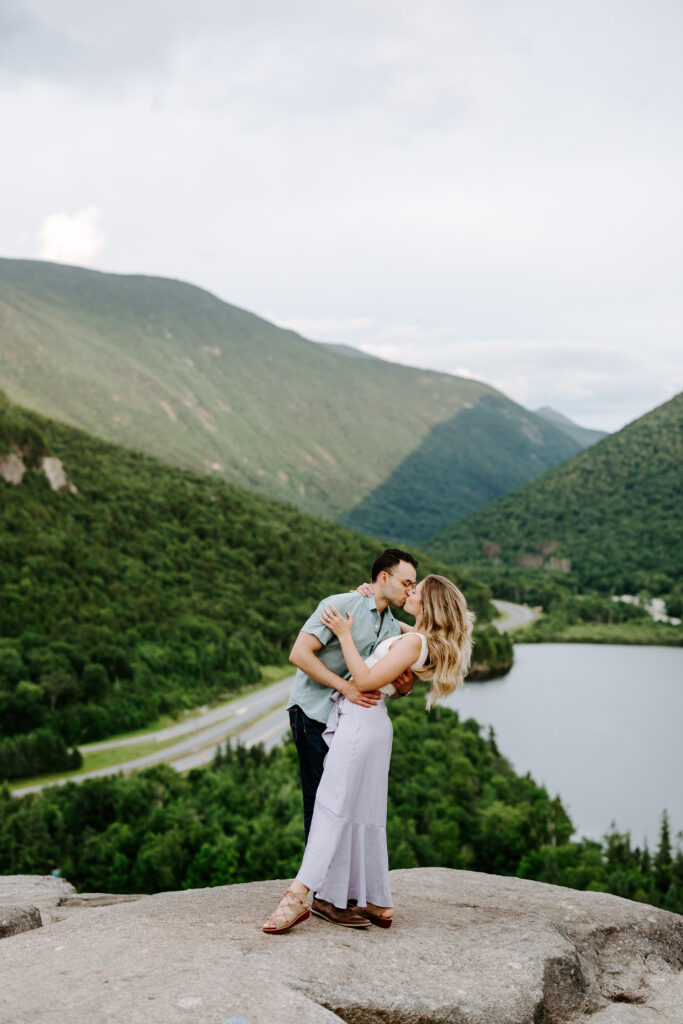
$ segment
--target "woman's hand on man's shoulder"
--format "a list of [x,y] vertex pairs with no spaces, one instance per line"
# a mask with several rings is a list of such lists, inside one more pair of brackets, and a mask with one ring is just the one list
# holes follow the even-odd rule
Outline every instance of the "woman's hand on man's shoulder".
[[350,593],[357,593],[364,597],[370,597],[374,595],[374,588],[372,583],[363,582],[356,588]]
[[338,637],[341,637],[351,633],[353,622],[353,614],[349,611],[342,613],[335,605],[330,603],[321,610],[320,618],[323,625]]

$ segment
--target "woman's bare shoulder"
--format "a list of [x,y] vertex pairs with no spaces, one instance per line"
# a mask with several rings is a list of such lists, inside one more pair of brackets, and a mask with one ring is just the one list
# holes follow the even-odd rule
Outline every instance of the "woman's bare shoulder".
[[415,632],[409,632],[401,634],[393,643],[392,647],[400,644],[401,650],[410,652],[412,651],[417,652],[421,650],[422,646],[422,634]]

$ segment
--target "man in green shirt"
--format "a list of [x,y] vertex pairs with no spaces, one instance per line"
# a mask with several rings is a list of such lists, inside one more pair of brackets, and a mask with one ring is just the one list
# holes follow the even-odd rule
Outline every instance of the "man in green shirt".
[[[401,624],[393,616],[389,606],[402,607],[416,580],[417,562],[413,556],[398,549],[388,549],[377,558],[372,567],[373,594],[367,598],[357,591],[329,596],[322,601],[304,625],[293,646],[289,659],[298,669],[288,704],[291,726],[299,758],[303,794],[305,837],[307,841],[317,791],[327,750],[323,735],[332,706],[333,691],[337,690],[354,703],[367,707],[376,704],[380,698],[378,691],[363,692],[350,680],[338,638],[321,623],[320,614],[323,608],[331,603],[343,614],[350,610],[353,615],[352,636],[359,652],[364,658],[370,655],[381,640],[401,634]],[[412,686],[412,674],[408,673],[399,682],[399,692],[408,693]]]

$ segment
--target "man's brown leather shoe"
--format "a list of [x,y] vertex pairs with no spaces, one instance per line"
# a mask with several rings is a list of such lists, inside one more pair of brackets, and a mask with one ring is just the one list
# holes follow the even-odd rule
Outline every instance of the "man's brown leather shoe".
[[315,898],[312,903],[311,908],[311,913],[328,921],[345,927],[360,928],[369,926],[370,922],[368,918],[363,916],[356,908],[352,907],[344,909],[340,909],[336,907],[330,902]]

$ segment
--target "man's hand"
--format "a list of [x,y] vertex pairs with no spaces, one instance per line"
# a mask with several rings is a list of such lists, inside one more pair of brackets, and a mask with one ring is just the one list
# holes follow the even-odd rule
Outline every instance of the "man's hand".
[[395,697],[407,695],[412,692],[415,677],[411,669],[407,668],[402,674],[393,681],[396,691]]
[[361,691],[352,680],[344,680],[344,685],[338,685],[339,691],[350,701],[363,707],[372,707],[378,703],[381,698],[380,692],[376,690],[365,692]]

